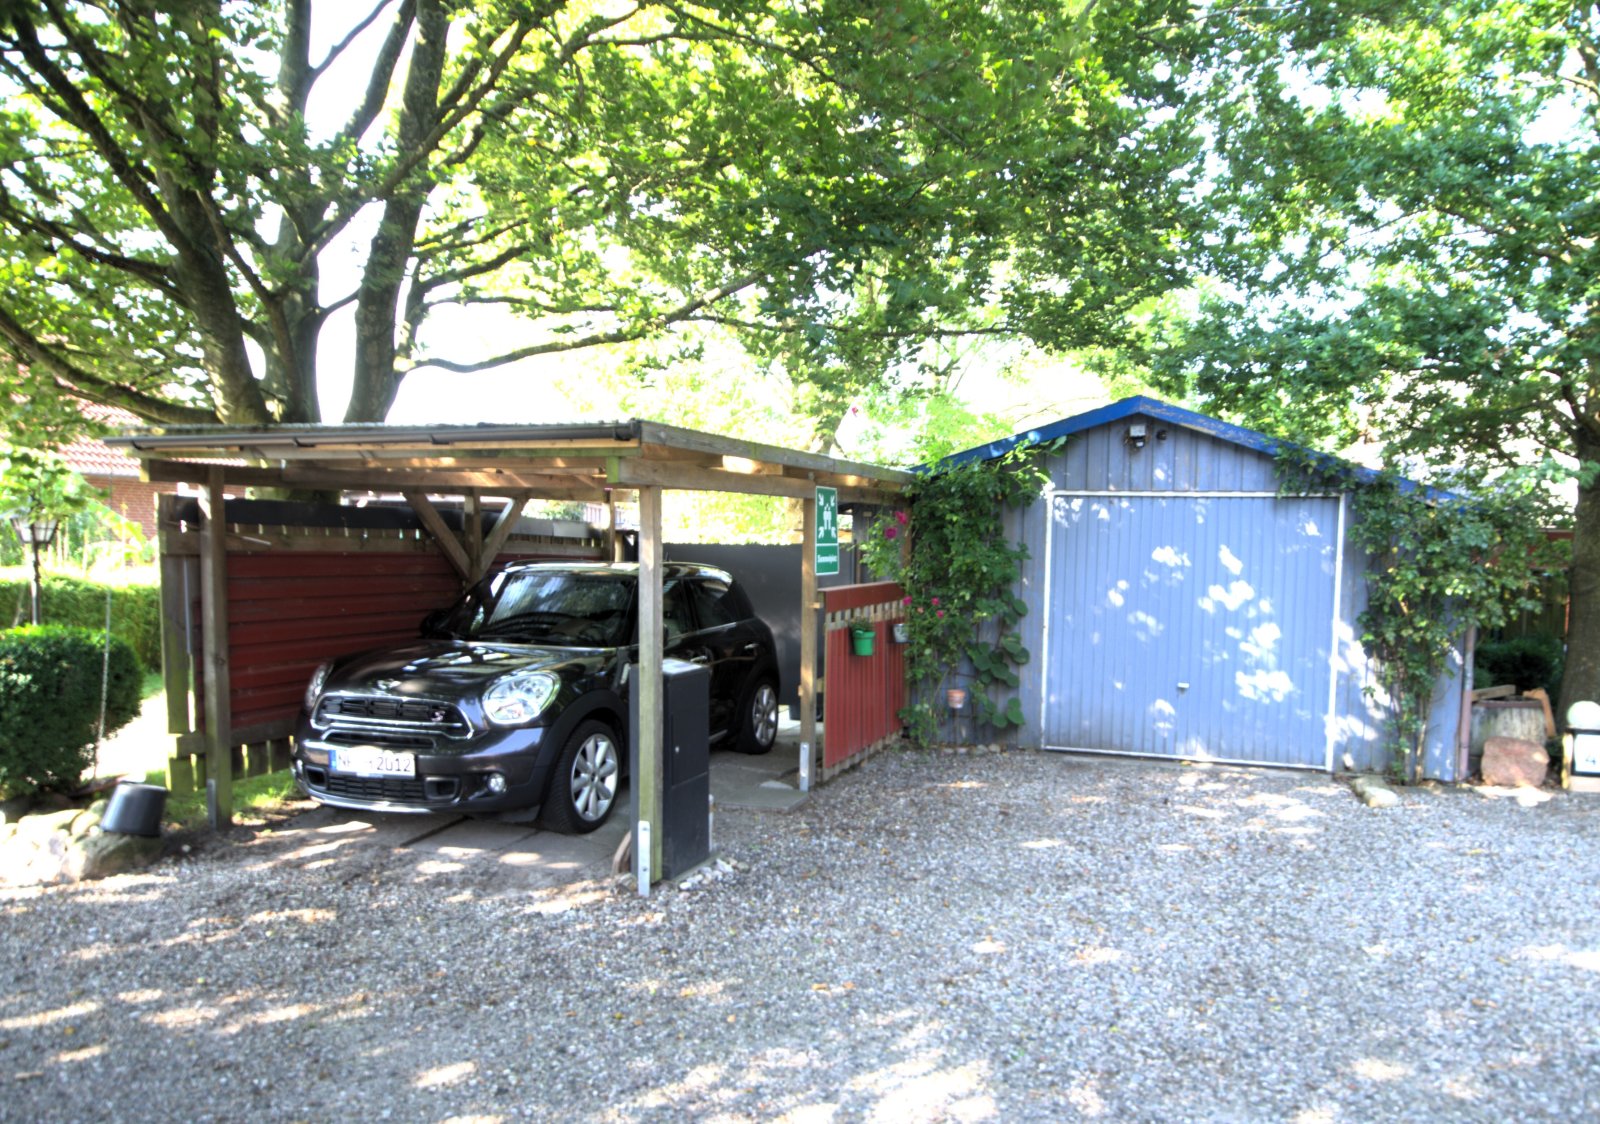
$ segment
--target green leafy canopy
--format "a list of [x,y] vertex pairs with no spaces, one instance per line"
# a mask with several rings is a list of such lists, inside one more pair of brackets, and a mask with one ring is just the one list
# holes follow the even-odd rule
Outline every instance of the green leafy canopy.
[[[65,388],[163,423],[319,421],[326,374],[319,345],[332,319],[353,324],[348,421],[382,420],[408,374],[425,368],[470,374],[534,357],[716,330],[734,337],[760,370],[782,370],[820,446],[849,406],[925,360],[929,340],[1022,337],[1054,347],[1106,343],[1129,308],[1183,278],[1184,198],[1198,155],[1188,79],[1205,34],[1176,0],[880,2],[637,4],[406,1],[357,9],[305,0],[257,4],[22,1],[0,14],[0,153],[1,345],[13,361],[12,387],[46,395]],[[520,327],[485,342],[449,314],[486,305],[513,312]]]

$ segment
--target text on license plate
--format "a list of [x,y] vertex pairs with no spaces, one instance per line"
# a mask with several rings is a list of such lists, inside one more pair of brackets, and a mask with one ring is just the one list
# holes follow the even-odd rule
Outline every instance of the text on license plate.
[[368,776],[401,776],[412,777],[416,775],[415,754],[394,751],[368,746],[356,746],[330,750],[330,768],[336,772]]

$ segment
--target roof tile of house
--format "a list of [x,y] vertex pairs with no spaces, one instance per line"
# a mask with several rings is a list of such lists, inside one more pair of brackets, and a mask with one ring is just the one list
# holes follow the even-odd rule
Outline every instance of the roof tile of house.
[[[96,437],[80,437],[62,448],[62,455],[73,470],[86,477],[140,478],[139,461],[122,450],[112,448]],[[91,403],[82,403],[82,413],[97,425],[118,429],[134,428],[142,424],[138,416],[119,408]]]

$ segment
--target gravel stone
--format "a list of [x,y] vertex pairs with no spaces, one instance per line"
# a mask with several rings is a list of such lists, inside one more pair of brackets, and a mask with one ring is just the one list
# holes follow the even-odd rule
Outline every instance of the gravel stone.
[[191,853],[95,884],[0,891],[0,1119],[767,1121],[1569,1121],[1600,1116],[1600,798],[1556,793],[1537,803],[1452,789],[1409,789],[1400,806],[1375,816],[1343,784],[1322,775],[1013,753],[978,756],[885,752],[827,785],[792,815],[717,810],[718,862],[641,900],[622,878],[507,894],[488,863],[430,864],[385,847],[308,848],[258,828],[194,840]]

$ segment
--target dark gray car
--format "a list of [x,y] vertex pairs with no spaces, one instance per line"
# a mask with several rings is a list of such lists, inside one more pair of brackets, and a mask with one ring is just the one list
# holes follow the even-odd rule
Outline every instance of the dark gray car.
[[[517,563],[484,580],[450,609],[428,616],[420,642],[346,657],[320,666],[308,686],[295,749],[294,772],[311,798],[330,805],[381,811],[495,813],[569,832],[591,832],[613,812],[626,755],[629,668],[637,659],[637,564]],[[667,655],[710,667],[712,741],[750,754],[770,751],[777,733],[779,682],[773,634],[728,572],[698,563],[670,563],[662,575]]]

